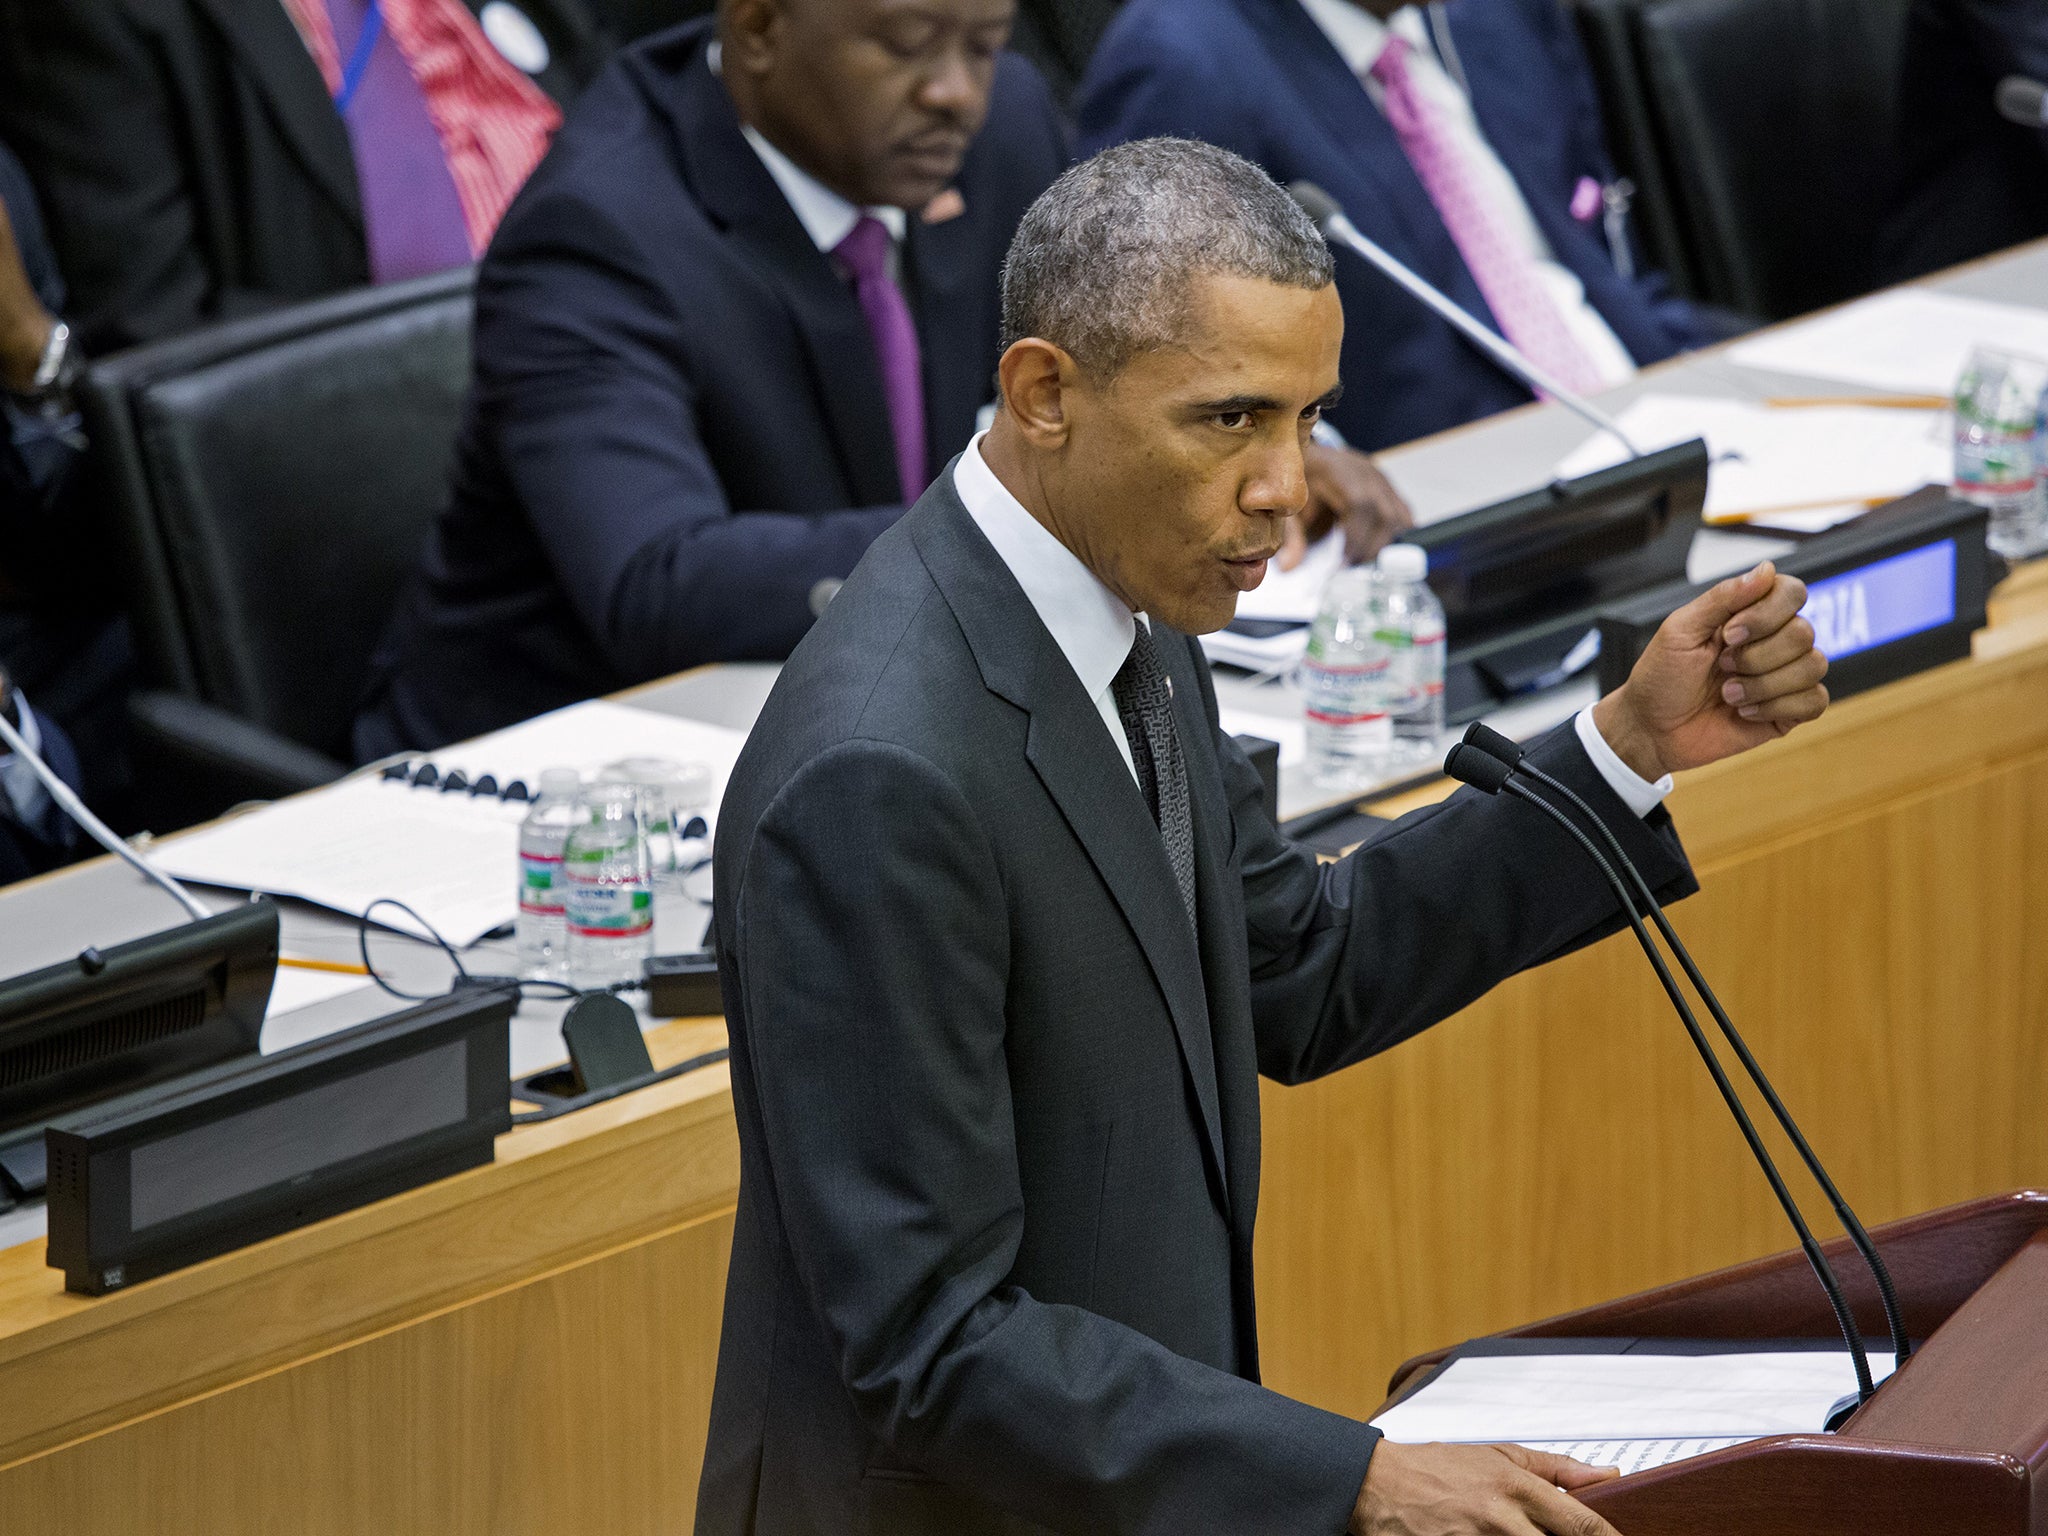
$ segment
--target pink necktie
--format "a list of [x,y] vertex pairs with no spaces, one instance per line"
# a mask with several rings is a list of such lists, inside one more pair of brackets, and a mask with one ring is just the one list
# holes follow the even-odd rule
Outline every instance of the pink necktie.
[[891,424],[902,495],[906,504],[916,501],[929,483],[920,347],[914,321],[903,292],[887,271],[892,239],[886,227],[872,215],[864,215],[833,252],[850,275],[876,349]]
[[1555,302],[1543,289],[1535,260],[1505,237],[1492,216],[1447,125],[1418,91],[1408,62],[1409,44],[1392,35],[1370,72],[1383,89],[1385,115],[1506,337],[1564,386],[1582,392],[1596,391],[1604,384],[1596,367],[1571,334]]

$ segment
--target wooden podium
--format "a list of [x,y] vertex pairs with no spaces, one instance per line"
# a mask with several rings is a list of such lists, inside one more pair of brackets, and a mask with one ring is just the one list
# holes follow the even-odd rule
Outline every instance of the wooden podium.
[[[2028,1191],[1971,1202],[1879,1227],[1871,1233],[1896,1282],[1915,1354],[1836,1434],[1775,1436],[1623,1478],[1582,1495],[1585,1502],[1630,1536],[2048,1536],[2048,1192]],[[1509,1331],[1507,1338],[1839,1338],[1832,1312],[1802,1253],[1792,1251]],[[1845,1238],[1825,1248],[1867,1337],[1886,1333],[1875,1284]],[[1394,1375],[1395,1393],[1448,1350],[1410,1359]]]

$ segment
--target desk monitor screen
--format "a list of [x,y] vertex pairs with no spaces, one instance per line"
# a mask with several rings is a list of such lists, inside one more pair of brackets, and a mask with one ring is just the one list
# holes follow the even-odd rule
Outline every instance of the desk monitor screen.
[[280,923],[274,902],[245,903],[218,915],[0,981],[0,1164],[13,1198],[40,1192],[41,1130],[50,1120],[71,1110],[257,1049],[276,966]]
[[1602,602],[1681,578],[1706,498],[1709,460],[1704,441],[1694,440],[1572,481],[1559,481],[1523,496],[1418,529],[1407,538],[1429,551],[1429,582],[1444,607],[1452,652],[1491,638],[1595,607]]

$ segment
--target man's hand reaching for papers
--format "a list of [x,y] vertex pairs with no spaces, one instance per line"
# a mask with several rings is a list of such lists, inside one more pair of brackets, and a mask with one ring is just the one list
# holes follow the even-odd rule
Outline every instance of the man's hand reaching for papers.
[[1779,574],[1768,560],[1745,574],[1724,580],[1666,619],[1622,687],[1594,706],[1593,721],[1618,756],[1646,780],[1720,760],[1773,740],[1825,711],[1827,659],[1815,646],[1814,628],[1798,614],[1808,595],[1802,581]]
[[1620,1536],[1608,1522],[1570,1496],[1571,1492],[1618,1477],[1617,1469],[1593,1467],[1569,1458],[1512,1445],[1397,1444],[1383,1439],[1374,1451],[1348,1530],[1355,1536]]

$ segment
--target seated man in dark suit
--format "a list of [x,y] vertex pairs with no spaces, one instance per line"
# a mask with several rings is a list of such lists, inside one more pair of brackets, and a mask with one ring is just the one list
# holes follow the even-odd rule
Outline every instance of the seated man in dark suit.
[[607,47],[579,0],[82,0],[0,0],[0,130],[21,156],[41,192],[83,346],[99,354],[254,310],[473,261],[560,117],[544,88],[566,99],[601,63]]
[[2048,128],[2031,129],[2003,120],[1993,102],[1998,82],[2012,74],[2048,82],[2048,7],[2039,0],[1914,0],[1902,53],[1899,107],[1901,169],[1899,190],[1880,241],[1879,262],[1887,282],[1898,282],[2048,234]]
[[[0,740],[0,886],[56,866],[69,857],[78,840],[77,827],[54,801],[29,765]],[[37,715],[0,669],[0,715],[61,779],[76,789],[79,781],[79,764],[68,739],[54,723]],[[6,973],[5,961],[0,961],[0,977]]]
[[[97,723],[107,715],[119,716],[125,645],[112,618],[91,609],[90,593],[69,594],[55,603],[38,578],[71,525],[66,498],[83,441],[65,395],[72,366],[68,332],[57,317],[64,292],[41,230],[37,207],[17,162],[0,146],[0,712],[75,790],[80,787],[77,758],[64,732],[49,715],[31,710],[13,680],[32,674],[47,707],[52,697],[78,705],[94,699],[103,707],[87,710]],[[0,745],[0,884],[23,877],[58,861],[75,842],[75,827],[54,805],[28,766]]]
[[[1454,0],[1420,9],[1396,0],[1130,0],[1101,42],[1083,84],[1078,110],[1084,150],[1153,134],[1176,134],[1224,145],[1258,162],[1281,183],[1307,178],[1331,193],[1364,232],[1567,384],[1590,392],[1626,380],[1636,368],[1708,339],[1709,322],[1637,267],[1587,65],[1559,0]],[[1349,321],[1345,397],[1332,416],[1349,441],[1370,449],[1403,442],[1529,401],[1530,393],[1449,326],[1354,256],[1339,256],[1338,281]]]
[[[1307,503],[1307,439],[1339,387],[1344,317],[1316,228],[1254,165],[1205,144],[1158,139],[1119,146],[1067,173],[1023,219],[1005,271],[998,416],[866,558],[782,672],[733,772],[716,829],[715,917],[741,1157],[739,1198],[697,1536],[1025,1536],[1040,1533],[1614,1533],[1563,1491],[1601,1479],[1595,1468],[1517,1448],[1380,1444],[1375,1430],[1259,1386],[1252,1240],[1259,1192],[1259,1074],[1298,1083],[1395,1046],[1507,978],[1617,927],[1612,891],[1561,831],[1520,801],[1468,791],[1405,818],[1334,866],[1284,839],[1265,812],[1260,775],[1223,729],[1196,635],[1225,625]],[[1665,898],[1693,889],[1663,798],[1669,774],[1773,740],[1826,705],[1801,584],[1764,566],[1716,587],[1668,618],[1623,687],[1528,750],[1601,814]]]
[[449,507],[430,540],[422,590],[395,630],[381,696],[357,727],[362,755],[435,745],[705,661],[786,657],[828,592],[969,436],[993,385],[1000,258],[1020,214],[1067,163],[1065,136],[1036,73],[1004,49],[1012,0],[947,0],[912,8],[887,0],[737,0],[718,15],[630,47],[583,98],[507,219],[479,272],[474,381]]

